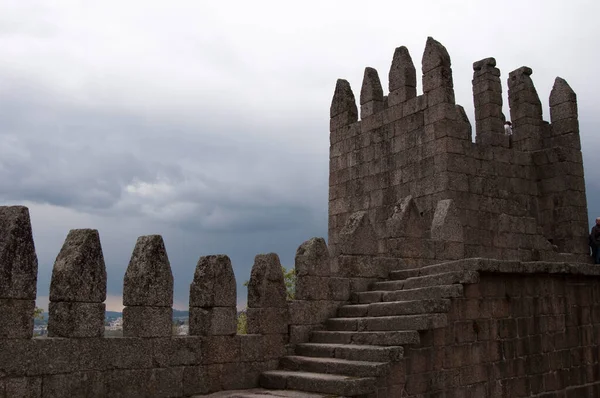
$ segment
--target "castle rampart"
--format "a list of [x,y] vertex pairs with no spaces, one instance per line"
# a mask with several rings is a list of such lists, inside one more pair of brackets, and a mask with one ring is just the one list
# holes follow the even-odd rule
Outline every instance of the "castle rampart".
[[[587,262],[587,208],[578,128],[576,96],[564,79],[556,78],[550,99],[552,123],[543,121],[541,104],[531,78],[532,68],[522,67],[508,74],[509,102],[514,133],[511,140],[504,134],[500,72],[493,57],[474,62],[473,84],[476,135],[473,143],[471,126],[463,108],[455,103],[450,55],[441,44],[429,37],[422,59],[423,94],[416,96],[415,69],[407,49],[403,47],[396,48],[389,74],[389,95],[384,97],[377,71],[366,67],[360,98],[360,121],[351,88],[346,80],[338,80],[331,106],[330,153],[329,242],[334,255],[345,254],[400,257],[424,264],[436,261],[478,256],[508,260],[571,259]],[[441,238],[444,229],[452,230],[452,239]],[[408,217],[412,231],[406,231]]]

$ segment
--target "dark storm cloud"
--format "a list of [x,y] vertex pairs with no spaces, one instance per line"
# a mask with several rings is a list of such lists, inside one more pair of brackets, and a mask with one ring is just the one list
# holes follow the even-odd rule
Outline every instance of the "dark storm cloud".
[[[8,0],[0,6],[0,202],[29,204],[40,263],[40,294],[46,294],[52,265],[69,228],[99,228],[109,273],[109,294],[120,296],[123,275],[138,235],[163,234],[175,276],[176,300],[186,304],[188,287],[198,255],[219,253],[231,255],[238,280],[240,302],[244,302],[244,287],[255,253],[278,251],[285,265],[293,265],[294,252],[301,242],[313,236],[327,235],[328,107],[337,77],[349,80],[358,99],[365,65],[377,68],[384,88],[395,46],[408,46],[418,71],[426,38],[431,35],[447,47],[452,60],[456,98],[473,118],[471,85],[473,61],[491,56],[497,58],[506,95],[507,73],[523,65],[530,66],[548,120],[547,99],[556,75],[566,78],[578,95],[590,211],[598,212],[599,177],[595,159],[600,146],[600,136],[596,135],[599,83],[596,72],[598,39],[595,20],[600,2],[505,1],[500,8],[465,2],[426,1],[407,4],[375,1],[369,8],[359,1],[290,4],[276,1],[240,2],[229,4],[183,1],[164,3],[145,1],[87,3]],[[519,17],[512,21],[503,10],[518,10]]]

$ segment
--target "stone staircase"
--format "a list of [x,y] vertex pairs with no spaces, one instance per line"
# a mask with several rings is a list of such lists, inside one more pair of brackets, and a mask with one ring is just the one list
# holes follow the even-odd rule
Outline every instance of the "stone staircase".
[[260,379],[261,386],[266,389],[295,391],[298,397],[305,396],[299,392],[324,394],[330,396],[375,397],[378,384],[387,377],[393,363],[403,360],[405,345],[419,345],[419,331],[434,329],[446,326],[446,314],[450,307],[450,298],[463,296],[463,283],[476,283],[480,275],[474,271],[448,271],[444,263],[424,268],[395,271],[391,272],[387,281],[373,283],[369,291],[353,293],[350,304],[338,308],[337,317],[329,319],[325,324],[325,330],[311,332],[310,343],[298,344],[295,349],[295,354],[282,358],[278,370],[264,372]]

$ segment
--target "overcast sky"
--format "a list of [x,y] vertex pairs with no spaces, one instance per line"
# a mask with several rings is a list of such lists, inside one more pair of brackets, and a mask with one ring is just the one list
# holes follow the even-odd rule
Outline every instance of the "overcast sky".
[[548,97],[556,75],[566,79],[578,95],[590,217],[600,214],[600,174],[595,157],[600,147],[598,106],[600,102],[598,1],[417,1],[413,2],[299,1],[243,1],[221,2],[177,1],[41,1],[1,0],[0,13],[0,204],[25,204],[30,210],[39,263],[38,304],[46,308],[52,265],[70,228],[96,228],[100,232],[108,273],[108,309],[121,310],[122,279],[138,235],[160,234],[164,237],[175,279],[175,307],[187,308],[189,287],[199,255],[225,253],[231,257],[238,282],[238,306],[245,306],[246,290],[240,285],[248,278],[255,253],[277,252],[285,266],[292,266],[296,248],[307,238],[327,235],[328,136],[329,106],[337,77],[349,80],[358,98],[364,66],[377,67],[385,90],[394,48],[407,46],[418,69],[427,36],[431,36],[446,46],[452,59],[457,103],[464,105],[473,123],[472,62],[492,55],[496,58],[505,90],[508,73],[523,65],[529,66],[548,120]]

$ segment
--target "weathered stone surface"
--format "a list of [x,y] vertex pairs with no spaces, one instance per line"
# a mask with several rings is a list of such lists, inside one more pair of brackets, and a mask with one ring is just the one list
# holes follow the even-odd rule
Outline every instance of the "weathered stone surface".
[[341,254],[353,254],[364,255],[375,254],[377,251],[377,237],[375,231],[372,226],[367,213],[364,211],[359,211],[351,215],[345,225],[340,231],[339,236],[341,243]]
[[560,77],[556,77],[553,87],[550,94],[549,103],[551,107],[567,102],[577,102],[577,96],[565,79]]
[[225,255],[212,255],[200,257],[196,268],[193,281],[190,287],[190,307],[235,307],[237,302],[236,284],[234,272],[229,257]]
[[302,277],[306,275],[313,276],[327,276],[331,275],[331,268],[328,249],[325,240],[322,238],[312,238],[298,247],[295,258],[295,272],[297,277]]
[[123,308],[123,335],[126,337],[163,337],[172,335],[172,326],[173,322],[172,313],[172,307],[132,306]]
[[7,338],[27,339],[33,337],[33,314],[35,306],[35,300],[0,299],[0,339]]
[[431,227],[431,237],[435,240],[441,240],[455,242],[464,242],[463,223],[453,201],[449,199],[447,200],[443,200],[438,202]]
[[[0,380],[0,397],[5,398],[19,397],[20,398],[42,398],[42,377],[28,377],[26,378],[12,378]],[[48,395],[44,395],[45,398]]]
[[200,336],[223,335],[235,335],[237,331],[237,312],[235,307],[213,307],[205,308],[191,307],[189,319],[189,334]]
[[105,385],[107,374],[104,372],[78,372],[70,374],[62,374],[47,376],[43,377],[43,398],[60,398],[68,396],[87,398],[102,398],[107,396],[108,392]]
[[362,105],[367,103],[371,101],[383,102],[383,91],[377,70],[370,67],[365,68],[362,85],[360,97],[360,104]]
[[450,57],[446,49],[442,44],[435,40],[431,37],[428,37],[425,48],[422,60],[422,71],[424,74],[438,67],[442,67],[451,68],[451,62]]
[[408,49],[404,45],[395,49],[393,58],[389,74],[389,89],[390,93],[398,89],[408,87],[415,88],[413,97],[416,96],[416,70]]
[[0,299],[35,299],[37,278],[38,262],[34,245],[28,208],[21,206],[0,206]]
[[387,236],[392,237],[401,237],[405,236],[414,237],[424,237],[427,230],[428,229],[422,216],[411,195],[409,195],[401,200],[394,206],[392,215],[390,217],[386,222]]
[[264,308],[247,308],[247,325],[249,334],[286,334],[288,331],[288,325],[290,321],[288,309],[287,308],[268,307]]
[[49,306],[48,337],[71,337],[75,338],[86,337],[102,337],[104,333],[105,304],[101,303],[60,302],[54,302],[50,301]]
[[286,299],[287,295],[284,280],[282,268],[278,255],[274,253],[260,254],[255,257],[248,286],[248,308],[262,308],[271,307],[286,308],[287,304]]
[[126,306],[149,306],[153,307],[162,306],[171,308],[173,301],[173,276],[163,240],[160,235],[151,235],[149,236],[142,236],[138,238],[128,267],[124,278],[123,303]]
[[358,111],[355,98],[348,80],[338,79],[336,85],[335,90],[330,109],[330,117],[333,118],[348,111],[348,122],[354,122],[358,120]]
[[50,301],[59,302],[102,303],[106,298],[106,270],[98,231],[90,229],[74,229],[69,232],[60,252],[57,257],[53,268],[50,289]]

